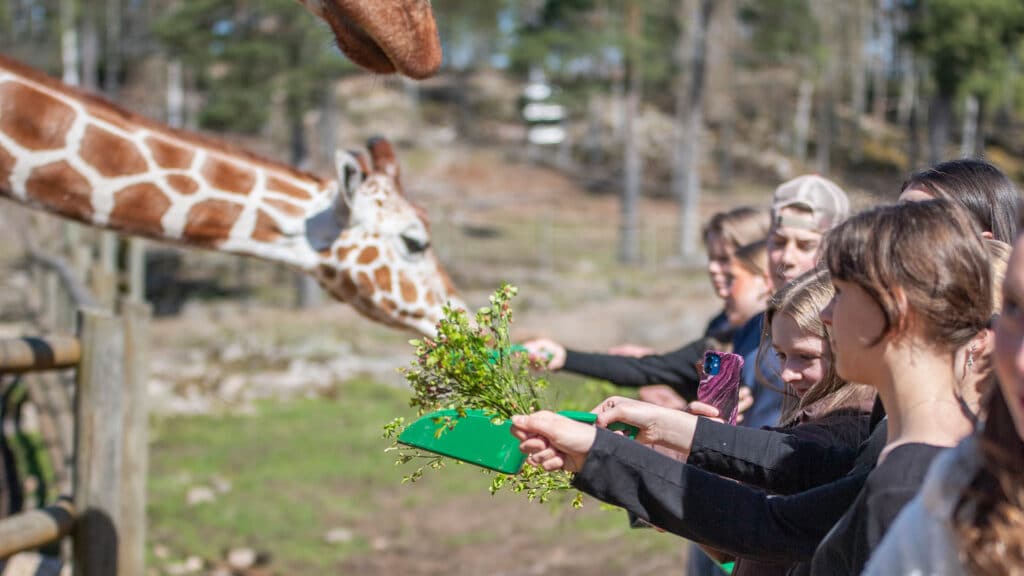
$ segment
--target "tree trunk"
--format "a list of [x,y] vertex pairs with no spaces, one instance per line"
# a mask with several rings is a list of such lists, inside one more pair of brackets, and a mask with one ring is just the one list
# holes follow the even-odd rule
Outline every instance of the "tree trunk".
[[920,107],[917,97],[911,99],[910,104],[907,108],[907,149],[908,167],[910,171],[918,170],[920,163],[920,142],[919,127]]
[[852,53],[850,58],[851,72],[851,105],[854,110],[850,124],[849,142],[850,156],[853,161],[858,162],[862,159],[861,120],[866,111],[868,65],[865,49],[870,34],[872,21],[870,17],[871,11],[863,0],[857,0],[852,8],[856,16],[857,28],[853,35],[853,39],[849,46]]
[[79,64],[79,54],[77,22],[78,18],[76,0],[61,0],[60,10],[62,64],[63,70],[62,79],[65,84],[76,86],[80,83]]
[[322,116],[320,124],[320,164],[331,172],[333,171],[334,156],[338,147],[338,133],[337,102],[335,96],[335,82],[327,82],[324,88],[322,96]]
[[693,260],[697,252],[699,219],[698,208],[700,193],[700,160],[702,149],[703,105],[705,85],[705,70],[707,39],[706,31],[714,5],[713,0],[683,0],[681,4],[686,11],[686,34],[681,36],[681,48],[678,52],[685,60],[680,68],[686,70],[686,80],[678,83],[676,103],[677,133],[676,149],[672,185],[674,194],[680,203],[679,222],[677,246],[680,257],[685,261]]
[[930,103],[928,119],[929,154],[929,163],[933,165],[943,161],[946,156],[950,133],[952,117],[952,96],[940,92],[935,95]]
[[638,46],[642,39],[643,0],[631,0],[627,6],[628,80],[628,90],[626,96],[623,145],[624,149],[624,177],[621,210],[619,249],[619,260],[630,265],[639,261],[638,210],[642,181],[642,161],[637,144],[636,132],[641,98],[642,83],[641,54]]
[[167,93],[166,97],[167,113],[167,122],[169,126],[176,128],[184,127],[185,105],[184,88],[183,67],[181,59],[171,59],[167,65]]
[[810,126],[810,121],[813,99],[814,83],[804,75],[799,84],[796,111],[794,123],[793,154],[801,164],[807,159],[807,139]]
[[[307,170],[309,166],[309,150],[307,142],[307,132],[305,126],[303,108],[295,95],[289,94],[286,99],[286,106],[290,130],[290,161],[291,165],[301,170]],[[320,304],[322,294],[316,281],[310,275],[300,272],[294,272],[295,284],[295,293],[294,306],[299,309],[306,309]]]
[[[718,188],[725,191],[731,190],[732,186],[734,164],[732,147],[736,121],[734,48],[737,23],[737,10],[734,0],[720,0],[716,5],[716,10],[709,21],[707,35],[708,43],[705,68],[706,69],[704,119],[705,126],[713,123],[718,125],[717,147],[714,154],[718,175]],[[714,81],[717,73],[718,81]]]
[[832,143],[834,135],[835,117],[834,108],[835,110],[834,90],[830,81],[826,80],[822,93],[822,105],[819,111],[816,144],[816,171],[820,174],[824,175],[829,174]]
[[963,119],[963,125],[961,137],[960,158],[974,158],[976,155],[977,133],[979,114],[979,99],[973,94],[968,94],[965,100],[965,107]]
[[109,98],[116,100],[119,92],[122,57],[121,43],[122,29],[122,16],[120,0],[106,0],[106,19],[104,91]]
[[[887,79],[885,61],[883,54],[883,50],[879,50],[871,59],[872,97],[872,114],[876,122],[880,124],[884,123],[886,119],[887,101]],[[886,47],[890,46],[891,32],[890,20],[886,8],[886,0],[879,0],[874,10],[876,33],[876,44]]]
[[94,92],[99,90],[98,72],[99,42],[95,11],[87,10],[83,14],[82,23],[83,29],[82,36],[81,59],[82,72],[81,77],[82,86],[88,90]]
[[910,121],[910,117],[917,98],[917,74],[915,60],[911,51],[906,48],[902,49],[900,58],[901,62],[902,80],[900,84],[900,92],[898,101],[897,118],[898,125],[907,125]]

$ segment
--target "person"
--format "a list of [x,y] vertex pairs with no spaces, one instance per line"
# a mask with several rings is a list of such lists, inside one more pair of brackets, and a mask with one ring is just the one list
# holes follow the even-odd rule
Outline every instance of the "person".
[[776,189],[773,196],[768,251],[774,289],[779,290],[788,282],[815,267],[818,261],[824,235],[831,229],[845,220],[850,214],[849,200],[844,191],[832,181],[817,175],[804,175],[785,182]]
[[899,198],[900,202],[908,202],[940,198],[958,203],[968,211],[980,228],[984,236],[1009,244],[1015,240],[1017,233],[1017,216],[1018,192],[1012,181],[1001,171],[989,162],[976,159],[959,159],[940,163],[913,174],[902,185]]
[[[826,328],[818,316],[833,294],[827,270],[815,269],[789,283],[770,300],[765,317],[772,350],[780,359],[780,373],[789,397],[796,401],[784,411],[782,424],[779,428],[761,430],[741,429],[696,416],[621,397],[609,398],[596,408],[599,426],[617,422],[628,422],[645,432],[644,440],[686,454],[707,428],[706,424],[745,432],[747,444],[771,451],[775,442],[785,442],[790,436],[814,440],[826,446],[840,446],[853,451],[866,439],[874,391],[866,386],[848,383],[835,373]],[[719,462],[735,443],[716,444],[718,456],[706,466],[697,465],[728,477],[775,491],[761,484],[762,477],[744,474],[749,468],[715,470],[713,465]],[[734,574],[767,574],[785,572],[779,567],[741,559],[736,566]],[[673,435],[661,437],[659,431],[675,430]]]
[[[717,347],[730,342],[738,326],[729,325],[724,307],[708,324],[702,337],[674,351],[663,354],[635,355],[636,349],[619,348],[615,354],[588,353],[567,348],[559,343],[545,338],[531,340],[523,343],[530,353],[532,359],[541,363],[549,370],[570,372],[611,381],[620,386],[640,388],[640,398],[663,406],[681,409],[686,407],[688,399],[693,399],[700,377],[695,367],[708,347]],[[766,237],[769,220],[763,212],[748,206],[714,214],[703,231],[708,258],[707,272],[716,296],[724,300],[728,297],[729,266],[739,247],[761,241]]]
[[602,500],[623,507],[663,529],[741,557],[777,563],[801,563],[792,570],[798,574],[857,574],[899,510],[919,487],[925,470],[937,453],[969,434],[971,426],[955,396],[954,356],[987,326],[991,313],[989,264],[979,233],[963,211],[947,201],[935,200],[876,208],[858,215],[836,227],[826,245],[825,260],[837,293],[821,315],[829,328],[839,376],[875,387],[886,411],[886,426],[878,425],[862,447],[847,477],[791,496],[773,496],[662,456],[647,447],[603,429],[586,426],[548,412],[513,417],[513,430],[531,463],[552,471],[560,468],[575,472],[575,487]]
[[995,321],[995,340],[994,365],[998,383],[987,397],[985,425],[954,449],[940,456],[932,466],[920,492],[903,510],[872,556],[864,573],[872,576],[889,574],[996,575],[1024,573],[1024,361],[1024,236],[1018,236],[1003,285],[1004,310]]

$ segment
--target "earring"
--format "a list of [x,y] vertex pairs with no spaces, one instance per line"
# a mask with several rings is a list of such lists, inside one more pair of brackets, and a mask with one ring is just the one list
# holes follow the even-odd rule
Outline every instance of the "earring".
[[971,348],[970,348],[967,360],[967,367],[969,370],[973,368],[975,362],[974,357],[976,350],[976,345],[972,344]]

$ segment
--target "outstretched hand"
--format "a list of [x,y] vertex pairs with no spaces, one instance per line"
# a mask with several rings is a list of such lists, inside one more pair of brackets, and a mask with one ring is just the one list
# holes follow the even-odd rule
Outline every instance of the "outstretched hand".
[[519,449],[528,456],[528,462],[547,471],[562,470],[577,472],[581,469],[596,437],[596,429],[591,425],[578,422],[549,411],[542,411],[527,415],[517,415],[512,418],[512,434],[521,441]]
[[543,338],[528,341],[521,344],[527,351],[529,360],[534,363],[553,371],[559,370],[564,366],[566,358],[566,350],[564,346],[552,340]]

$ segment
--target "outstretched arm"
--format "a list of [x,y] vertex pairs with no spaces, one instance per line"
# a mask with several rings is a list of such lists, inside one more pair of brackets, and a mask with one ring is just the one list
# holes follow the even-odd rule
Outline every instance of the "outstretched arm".
[[817,545],[855,499],[865,481],[866,473],[846,477],[815,489],[790,496],[773,496],[663,456],[627,438],[599,429],[592,447],[574,481],[577,488],[601,500],[624,508],[659,527],[696,542],[740,556],[764,561],[789,563],[811,559]]

